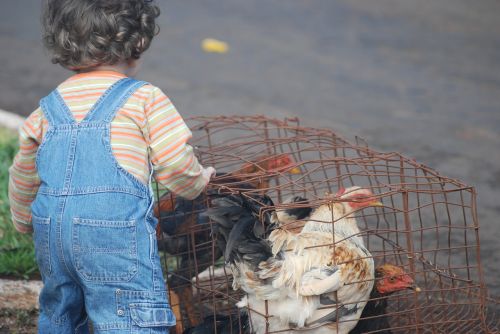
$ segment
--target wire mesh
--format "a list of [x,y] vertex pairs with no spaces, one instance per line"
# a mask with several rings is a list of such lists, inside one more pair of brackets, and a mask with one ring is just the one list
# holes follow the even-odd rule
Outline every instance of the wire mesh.
[[[159,247],[162,252],[170,293],[170,301],[177,318],[176,333],[188,332],[190,328],[205,322],[218,333],[217,323],[230,320],[236,323],[231,332],[248,332],[240,311],[235,305],[245,294],[240,290],[233,290],[231,272],[225,264],[212,232],[213,221],[198,215],[211,205],[207,191],[245,195],[251,202],[258,195],[265,194],[272,198],[274,206],[262,206],[261,215],[266,211],[283,210],[293,207],[286,199],[298,195],[308,199],[310,206],[318,207],[332,200],[328,195],[350,186],[359,186],[370,189],[384,206],[367,208],[354,212],[362,237],[376,265],[390,263],[403,267],[420,288],[421,292],[407,290],[388,296],[387,316],[393,333],[499,333],[499,301],[488,298],[482,278],[475,190],[459,181],[441,175],[434,170],[396,152],[383,153],[372,150],[359,138],[353,145],[330,130],[302,127],[297,119],[276,120],[261,116],[231,117],[194,117],[187,122],[193,132],[192,144],[201,163],[225,174],[218,176],[196,201],[187,201],[181,213],[173,208],[180,200],[158,185],[157,194],[160,199],[160,222],[171,224],[173,230],[159,237]],[[291,157],[291,163],[285,168],[266,168],[261,162],[285,155]],[[249,317],[264,317],[269,323],[269,313],[250,309]]]

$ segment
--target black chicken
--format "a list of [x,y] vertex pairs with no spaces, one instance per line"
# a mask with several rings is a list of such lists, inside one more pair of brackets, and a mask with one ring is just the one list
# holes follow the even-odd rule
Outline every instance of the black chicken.
[[[158,249],[176,257],[176,269],[169,274],[169,286],[182,302],[183,308],[191,326],[197,324],[197,315],[194,309],[194,304],[191,286],[191,278],[206,269],[222,256],[222,250],[218,247],[213,247],[213,241],[211,228],[208,218],[199,214],[207,208],[208,199],[226,188],[222,187],[219,192],[212,188],[192,201],[166,193],[160,198],[154,212],[159,219],[157,230]],[[299,174],[300,170],[293,161],[290,155],[286,154],[259,157],[253,162],[246,163],[231,173],[218,173],[211,184],[245,190],[253,190],[260,189],[265,192],[268,188],[270,179],[282,173]],[[196,267],[196,272],[192,269]]]

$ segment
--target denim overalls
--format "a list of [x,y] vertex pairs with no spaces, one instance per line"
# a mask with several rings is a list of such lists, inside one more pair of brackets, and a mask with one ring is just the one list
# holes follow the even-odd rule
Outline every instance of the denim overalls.
[[146,186],[120,166],[113,155],[110,143],[110,124],[119,108],[124,104],[133,92],[146,83],[129,78],[125,78],[118,81],[108,89],[80,123],[76,123],[70,111],[56,90],[41,100],[41,106],[50,126],[37,153],[36,166],[42,184],[32,205],[32,221],[34,228],[35,253],[44,284],[40,297],[39,333],[89,333],[87,317],[91,319],[95,333],[168,333],[168,326],[175,325],[175,318],[170,308],[157,249],[155,230],[157,222],[152,213],[153,199],[150,185]]

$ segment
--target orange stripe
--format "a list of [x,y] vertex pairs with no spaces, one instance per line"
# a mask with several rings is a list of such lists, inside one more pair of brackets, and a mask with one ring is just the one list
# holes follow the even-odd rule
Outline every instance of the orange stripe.
[[17,169],[21,172],[26,171],[34,171],[36,168],[35,164],[24,164],[16,163],[15,165],[16,169]]
[[177,192],[181,192],[185,189],[192,186],[195,182],[196,180],[194,179],[192,180],[190,181],[192,182],[187,183],[181,187],[177,188]]
[[[155,99],[153,103],[149,106],[150,109],[154,109],[154,105],[155,106],[164,101],[168,99],[169,98],[165,95],[160,96],[159,98]],[[170,103],[166,105],[170,105],[172,103],[169,101]]]
[[[25,196],[23,195],[11,193],[9,196],[17,201],[19,206],[26,206],[24,205],[19,205],[19,202],[22,203],[30,204],[33,199],[30,197]],[[10,208],[14,210],[14,206],[13,206]]]
[[114,134],[115,136],[120,135],[125,137],[129,137],[143,139],[143,137],[139,135],[125,132],[117,131],[111,131],[111,135],[113,136]]
[[16,185],[21,185],[25,187],[30,188],[32,185],[32,183],[25,182],[20,179],[21,178],[17,178],[13,180]]
[[30,141],[30,144],[22,143],[20,145],[20,150],[27,151],[32,150],[36,148],[37,149],[39,145],[36,142]]
[[21,225],[21,224],[15,222],[14,225],[15,229],[19,232],[24,234],[32,232],[33,230],[32,226]]
[[[178,121],[182,118],[180,115],[179,115],[167,122],[157,124],[155,127],[150,130],[150,136],[153,137],[161,130],[168,126],[169,125]],[[177,127],[172,127],[174,128],[168,129],[170,131],[176,128]],[[179,126],[181,126],[180,124]]]
[[[85,94],[81,94],[81,93],[89,90],[88,88],[84,88],[84,89],[68,91],[60,94],[65,100],[68,99],[73,99],[87,97],[93,97],[102,95],[107,89],[108,88],[96,89],[91,89],[95,92]],[[131,101],[132,100],[138,100],[142,102],[147,99],[147,96],[145,97],[142,96],[137,94],[137,92],[130,96]]]
[[32,123],[28,121],[24,123],[26,124],[25,125],[30,129],[33,134],[35,134],[37,129],[35,127],[34,129],[34,124],[30,124]]
[[101,77],[110,78],[122,78],[126,77],[125,75],[119,72],[112,71],[108,70],[98,70],[100,71],[95,71],[80,73],[74,75],[65,82],[69,82],[81,78],[88,78],[93,77],[97,79]]
[[189,158],[190,159],[186,161],[184,166],[183,167],[171,172],[172,173],[170,173],[163,177],[160,176],[160,179],[172,178],[173,177],[183,173],[191,167],[194,156],[190,156]]
[[114,152],[115,157],[117,158],[122,157],[129,158],[139,163],[144,164],[144,159],[139,158],[139,156],[137,156],[130,154],[120,153]]
[[79,95],[73,96],[63,96],[64,100],[72,100],[83,99],[93,97],[98,97],[102,95],[103,93],[103,91],[100,92],[92,93],[91,93]]
[[181,146],[185,144],[184,142],[181,142],[176,145],[173,144],[169,147],[171,148],[166,149],[160,154],[156,154],[156,158],[158,162],[159,161],[163,159],[166,156],[177,149]]

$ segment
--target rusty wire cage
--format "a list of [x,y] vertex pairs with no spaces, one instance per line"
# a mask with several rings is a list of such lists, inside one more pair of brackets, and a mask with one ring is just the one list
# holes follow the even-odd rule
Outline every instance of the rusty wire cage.
[[[376,263],[390,263],[398,265],[411,275],[422,291],[418,293],[409,290],[391,295],[387,312],[392,332],[405,333],[499,333],[498,302],[487,296],[481,270],[475,189],[456,180],[442,176],[434,170],[396,152],[382,153],[372,150],[361,140],[357,139],[355,144],[350,143],[329,130],[301,127],[297,119],[275,120],[263,116],[241,117],[219,117],[194,117],[187,121],[193,132],[192,143],[203,166],[213,166],[220,172],[233,172],[263,156],[290,155],[301,173],[292,174],[285,171],[269,171],[258,169],[240,177],[259,184],[258,189],[248,189],[233,180],[225,182],[223,177],[210,188],[231,193],[250,194],[254,192],[265,193],[272,198],[277,208],[290,195],[299,195],[308,199],[313,206],[325,202],[325,193],[335,193],[339,188],[356,185],[368,188],[382,201],[384,207],[368,208],[355,213],[365,243]],[[206,196],[201,196],[185,213],[194,222],[178,230],[166,240],[160,238],[159,247],[163,254],[170,292],[170,301],[178,322],[175,330],[177,334],[200,323],[208,317],[238,317],[239,313],[235,303],[241,299],[243,292],[231,288],[231,273],[223,266],[223,261],[211,234],[211,222],[207,219],[200,219],[198,214],[211,204]],[[176,199],[159,187],[157,193],[165,203]]]

